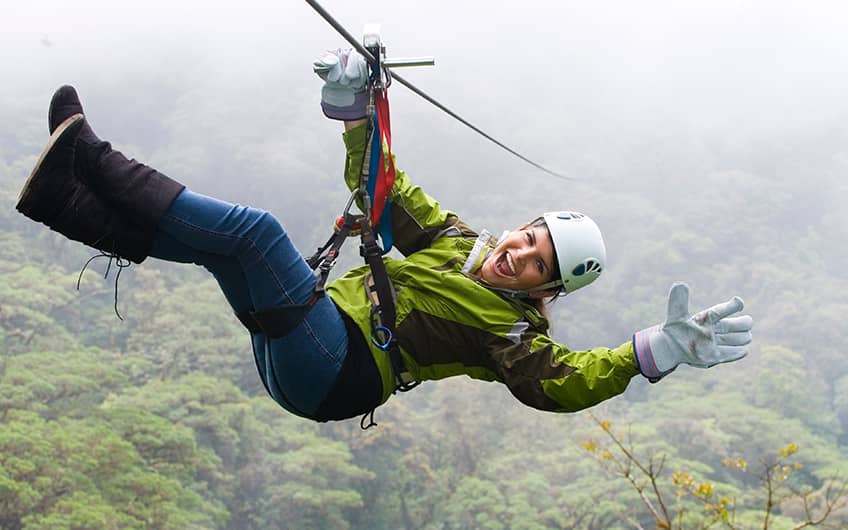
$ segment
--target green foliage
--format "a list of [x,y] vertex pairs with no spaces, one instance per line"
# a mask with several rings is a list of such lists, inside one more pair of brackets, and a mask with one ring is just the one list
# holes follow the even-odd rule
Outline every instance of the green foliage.
[[145,528],[144,523],[136,518],[120,512],[98,495],[93,495],[81,492],[74,492],[70,497],[60,499],[46,514],[31,514],[22,518],[23,527],[27,530],[103,530],[140,529]]
[[[43,528],[53,524],[73,524],[96,525],[99,519],[115,527],[172,529],[185,528],[187,524],[208,523],[222,514],[180,483],[178,479],[156,470],[157,459],[144,454],[141,449],[150,449],[149,440],[128,440],[106,423],[84,419],[47,420],[31,412],[13,411],[0,426],[0,475],[2,482],[2,528],[30,527]],[[173,437],[171,425],[159,422],[150,427],[159,430],[157,437]]]
[[452,495],[445,503],[446,522],[449,528],[477,528],[489,530],[502,530],[506,527],[502,521],[504,517],[506,500],[499,491],[497,484],[474,477],[465,477],[460,481]]
[[4,417],[10,410],[30,410],[51,418],[86,415],[110,393],[120,390],[127,381],[115,368],[98,360],[99,351],[91,350],[79,352],[69,351],[60,352],[29,353],[0,359],[0,417]]
[[212,373],[248,387],[256,381],[255,370],[247,334],[235,318],[215,282],[207,277],[174,278],[161,271],[139,269],[133,276],[132,290],[124,304],[131,309],[133,315],[143,315],[126,335],[121,347],[125,354],[149,363],[143,373],[149,378],[172,378],[195,373]]
[[[584,414],[556,415],[526,409],[500,385],[455,379],[426,384],[409,395],[397,396],[376,412],[378,427],[361,434],[356,420],[318,425],[288,415],[266,397],[256,376],[249,341],[206,271],[151,260],[122,272],[117,301],[124,322],[113,315],[114,271],[105,279],[106,262],[93,262],[76,291],[79,268],[91,253],[15,213],[16,195],[43,141],[43,126],[17,107],[8,111],[21,124],[0,147],[0,529],[244,529],[291,528],[434,530],[476,528],[512,530],[648,528],[656,524],[629,483],[602,470],[578,443],[601,438]],[[626,394],[598,408],[599,415],[627,428],[635,455],[662,455],[667,475],[681,471],[735,500],[735,521],[739,527],[762,526],[761,477],[750,471],[791,441],[800,446],[804,466],[793,470],[793,481],[810,487],[813,505],[820,507],[834,476],[848,476],[848,364],[843,348],[847,258],[839,243],[848,233],[848,217],[838,198],[844,195],[845,154],[823,157],[811,168],[798,168],[793,156],[722,169],[712,160],[739,154],[731,147],[698,145],[669,162],[675,171],[695,168],[694,185],[667,186],[668,175],[620,165],[633,190],[608,185],[605,176],[567,186],[541,179],[528,187],[500,177],[494,163],[470,156],[448,175],[413,168],[413,178],[474,226],[495,231],[519,225],[539,211],[572,205],[593,213],[604,229],[611,261],[602,281],[553,305],[554,337],[573,349],[628,342],[633,331],[663,319],[668,285],[676,279],[693,283],[693,307],[740,293],[756,322],[754,347],[748,359],[704,372],[683,367],[655,386],[635,378]],[[280,215],[294,240],[307,251],[320,239],[347,194],[329,172],[324,142],[306,128],[265,138],[248,125],[223,135],[216,124],[241,122],[211,100],[196,102],[203,111],[199,123],[187,116],[178,88],[163,103],[141,89],[130,121],[165,130],[167,141],[138,140],[140,154],[199,189],[267,208]],[[671,510],[683,508],[683,527],[696,528],[715,517],[691,491],[670,503]],[[804,518],[804,504],[786,498],[774,506],[771,528],[784,528]],[[360,263],[354,251],[342,258],[337,270]],[[829,519],[837,527],[848,525],[844,507]],[[197,138],[198,125],[214,136],[207,145]],[[724,464],[741,459],[749,463],[748,473]],[[415,150],[402,156],[423,159],[425,167],[436,163]],[[798,215],[798,205],[816,205],[806,217]],[[768,168],[787,166],[806,178]],[[219,175],[245,175],[235,184]],[[261,118],[277,125],[279,113]],[[822,146],[836,153],[845,143]],[[302,193],[304,178],[313,192]]]
[[[69,274],[55,270],[45,270],[41,267],[27,265],[3,274],[4,280],[0,285],[0,300],[4,300],[0,313],[0,345],[9,355],[35,349],[52,350],[59,350],[75,343],[74,337],[56,319],[57,313],[75,300],[74,284]],[[41,288],[33,289],[33,285]]]

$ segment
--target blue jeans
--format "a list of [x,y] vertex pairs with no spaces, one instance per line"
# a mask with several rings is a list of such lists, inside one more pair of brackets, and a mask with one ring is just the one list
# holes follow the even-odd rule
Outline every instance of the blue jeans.
[[[167,261],[198,264],[210,271],[217,281],[230,305],[236,313],[266,309],[280,305],[305,303],[311,296],[316,282],[316,275],[293,245],[280,223],[268,212],[229,203],[185,190],[176,199],[162,220],[150,255]],[[348,338],[344,323],[334,303],[326,296],[319,300],[296,329],[283,338],[270,338],[262,333],[252,333],[252,345],[258,371],[269,393],[282,406],[294,414],[310,417],[316,412],[336,380],[347,353]]]

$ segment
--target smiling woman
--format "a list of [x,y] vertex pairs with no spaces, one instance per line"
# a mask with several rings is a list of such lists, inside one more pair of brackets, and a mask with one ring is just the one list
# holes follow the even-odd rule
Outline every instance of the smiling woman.
[[600,230],[592,219],[579,212],[562,211],[548,213],[504,236],[480,268],[481,279],[493,288],[502,290],[514,297],[540,299],[575,291],[596,280],[602,272],[606,257],[606,250]]
[[592,219],[582,213],[562,211],[547,213],[533,221],[504,234],[477,270],[476,277],[481,283],[512,298],[520,298],[533,307],[548,321],[549,317],[546,301],[557,296],[563,296],[589,284],[600,276],[605,262],[606,250],[600,230]]
[[[366,413],[388,400],[397,387],[393,363],[374,316],[381,308],[373,287],[375,279],[369,267],[357,267],[328,285],[325,297],[315,297],[316,275],[293,245],[280,222],[268,212],[215,199],[190,190],[156,170],[128,158],[97,137],[88,122],[75,90],[67,85],[54,94],[48,114],[51,137],[21,193],[17,208],[25,215],[67,236],[111,255],[140,262],[148,257],[203,266],[214,276],[232,308],[249,329],[258,372],[271,398],[292,413],[318,421],[338,420]],[[655,382],[683,363],[703,368],[743,358],[751,338],[751,317],[735,315],[744,307],[739,297],[690,316],[688,309],[688,288],[680,283],[671,289],[666,323],[637,332],[618,347],[573,351],[549,337],[547,320],[539,308],[544,299],[573,292],[599,278],[605,265],[605,249],[599,228],[587,215],[571,211],[551,212],[506,234],[500,241],[465,224],[456,213],[445,210],[400,170],[390,191],[394,243],[405,259],[382,258],[396,308],[395,336],[406,370],[416,382],[458,375],[504,383],[519,401],[537,409],[562,412],[581,410],[623,392],[632,378],[640,373]],[[340,50],[319,59],[324,84],[321,106],[328,117],[345,121],[345,182],[350,189],[358,187],[366,142],[363,58]],[[271,332],[264,324],[254,325],[244,317],[281,307],[301,308],[305,317],[284,333]]]

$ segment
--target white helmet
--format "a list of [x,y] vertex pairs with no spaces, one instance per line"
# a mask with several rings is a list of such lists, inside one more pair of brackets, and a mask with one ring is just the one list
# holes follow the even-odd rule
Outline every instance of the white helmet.
[[564,293],[569,293],[589,284],[599,277],[605,265],[606,259],[605,245],[599,228],[591,218],[581,213],[572,211],[547,212],[543,216],[551,237],[560,274],[560,280],[548,283],[532,290],[543,290],[561,286]]

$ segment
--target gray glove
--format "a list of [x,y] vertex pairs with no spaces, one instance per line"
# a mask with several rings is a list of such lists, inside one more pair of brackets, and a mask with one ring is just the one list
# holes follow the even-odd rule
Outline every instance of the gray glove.
[[751,331],[753,322],[749,315],[731,316],[742,310],[744,305],[740,297],[734,297],[727,302],[716,305],[690,316],[688,308],[689,288],[685,283],[675,283],[669,292],[668,315],[665,323],[636,332],[633,338],[633,345],[637,363],[642,374],[654,383],[675,369],[679,364],[683,363],[702,368],[708,368],[720,363],[736,361],[746,356],[752,337]]
[[359,54],[351,49],[344,50],[338,49],[328,51],[313,63],[313,69],[318,76],[325,81],[322,91],[322,109],[327,117],[334,119],[348,121],[365,118],[367,114],[366,110],[368,99],[366,88],[368,77],[368,65],[364,58]]

